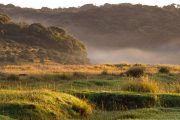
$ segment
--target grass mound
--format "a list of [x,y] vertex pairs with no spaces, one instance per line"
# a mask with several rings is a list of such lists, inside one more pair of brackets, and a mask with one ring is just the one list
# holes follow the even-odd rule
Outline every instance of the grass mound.
[[87,99],[93,104],[94,104],[97,109],[110,111],[123,110],[127,110],[141,108],[148,108],[155,107],[170,108],[168,107],[175,108],[179,108],[180,106],[180,95],[178,94],[174,94],[156,93],[141,93],[141,94],[133,92],[95,92],[91,91],[83,92],[71,91],[71,95],[72,94],[82,99]]
[[155,106],[156,102],[156,97],[155,97],[152,95],[139,94],[135,93],[119,92],[74,92],[73,94],[78,97],[81,98],[87,99],[94,104],[95,104],[96,107],[103,110],[123,110],[139,108],[146,108]]
[[63,93],[59,93],[46,90],[23,91],[8,90],[0,90],[0,111],[1,115],[9,116],[9,117],[20,120],[25,120],[23,119],[30,120],[30,119],[37,120],[43,120],[56,119],[56,120],[60,119],[64,119],[66,118],[86,116],[90,114],[92,110],[90,104],[89,106],[86,102],[79,99],[71,95],[70,95]]

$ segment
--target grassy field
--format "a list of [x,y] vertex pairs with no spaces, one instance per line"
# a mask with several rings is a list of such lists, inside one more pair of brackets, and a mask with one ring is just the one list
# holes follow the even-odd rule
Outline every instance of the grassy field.
[[180,110],[177,108],[144,108],[142,109],[131,110],[125,111],[94,111],[93,115],[89,117],[89,120],[112,120],[133,119],[140,120],[138,119],[145,120],[149,119],[152,120],[160,120],[158,119],[165,120],[176,120],[180,119]]
[[[1,66],[0,69],[0,119],[8,120],[15,119],[27,120],[34,119],[75,119],[100,120],[137,119],[180,119],[180,66],[170,65],[154,65],[128,64],[108,65],[110,64],[102,65],[70,65],[48,64],[44,65],[40,64],[33,64],[29,65],[11,65]],[[134,74],[138,75],[143,72],[141,76],[133,76]],[[132,68],[133,74],[128,73]],[[138,71],[139,68],[143,68],[143,71]]]

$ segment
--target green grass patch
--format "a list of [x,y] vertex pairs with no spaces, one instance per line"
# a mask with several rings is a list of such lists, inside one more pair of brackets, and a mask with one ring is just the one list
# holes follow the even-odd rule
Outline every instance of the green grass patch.
[[150,77],[151,79],[156,80],[163,82],[169,82],[167,83],[172,82],[173,82],[179,79],[180,78],[180,74],[165,74],[161,73],[157,73]]
[[165,107],[180,107],[180,94],[162,94],[158,95],[158,96],[160,104],[160,106]]
[[[144,109],[139,109],[124,111],[106,111],[98,110],[93,112],[92,116],[89,117],[88,120],[119,120],[123,119],[128,120],[132,119],[139,120],[176,120],[180,119],[180,109],[166,108],[142,108]],[[84,118],[83,120],[85,120]]]
[[14,119],[13,119],[7,116],[1,115],[0,116],[0,120],[16,120]]
[[142,108],[151,107],[155,106],[156,102],[156,97],[152,95],[140,94],[136,93],[118,92],[74,92],[73,94],[78,97],[80,98],[87,99],[92,103],[98,108],[104,110],[124,110],[131,109]]
[[63,93],[59,93],[46,90],[40,90],[26,91],[4,90],[0,90],[0,111],[1,115],[9,116],[9,117],[20,120],[28,119],[39,120],[60,119],[80,117],[86,116],[90,114],[92,110],[91,106],[84,101],[81,100],[71,95]]
[[79,86],[86,86],[84,87],[89,86],[111,86],[115,85],[120,81],[116,80],[76,80],[72,82],[74,83],[72,84]]
[[159,107],[159,106],[164,107],[180,107],[180,95],[178,94],[155,94],[129,92],[94,92],[86,91],[82,92],[72,91],[70,93],[82,99],[86,99],[90,101],[93,105],[94,104],[97,109],[114,111],[115,110],[124,110],[142,108]]

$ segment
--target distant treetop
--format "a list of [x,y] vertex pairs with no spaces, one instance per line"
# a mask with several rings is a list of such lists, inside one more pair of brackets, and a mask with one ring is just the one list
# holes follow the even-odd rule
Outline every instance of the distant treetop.
[[0,23],[2,24],[7,23],[12,19],[10,17],[4,14],[0,13]]

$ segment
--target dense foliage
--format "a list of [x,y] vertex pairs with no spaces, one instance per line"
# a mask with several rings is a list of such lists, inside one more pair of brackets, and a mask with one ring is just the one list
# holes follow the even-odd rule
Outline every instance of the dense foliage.
[[20,23],[16,24],[8,21],[11,19],[8,16],[4,15],[0,15],[0,48],[1,55],[0,56],[0,61],[4,61],[12,63],[27,62],[33,62],[37,60],[38,60],[43,63],[47,60],[66,64],[84,64],[88,62],[86,54],[86,49],[84,45],[78,40],[66,33],[63,29],[56,27],[45,27],[39,23],[34,23],[30,25]]
[[159,73],[166,73],[166,74],[170,72],[169,68],[167,67],[162,67],[159,69]]
[[145,68],[141,67],[133,67],[129,69],[130,70],[127,70],[126,74],[128,75],[126,76],[135,77],[140,77],[144,75],[145,73]]
[[10,17],[4,14],[0,14],[0,23],[6,23],[10,21],[11,20]]

